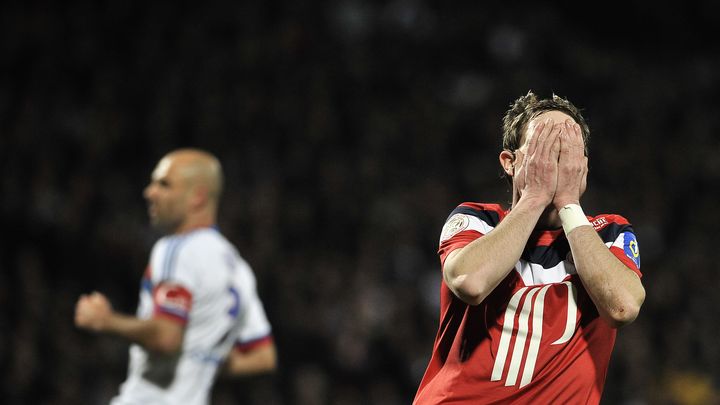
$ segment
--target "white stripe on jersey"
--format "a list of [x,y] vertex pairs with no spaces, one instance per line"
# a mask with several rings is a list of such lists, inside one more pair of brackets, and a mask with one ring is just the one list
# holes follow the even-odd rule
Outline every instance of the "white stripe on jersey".
[[474,230],[479,232],[485,235],[494,229],[494,227],[477,217],[470,216],[470,223],[468,229]]
[[622,250],[624,250],[625,244],[625,236],[630,232],[621,232],[612,244],[609,242],[605,244],[609,247],[614,246]]
[[562,282],[568,275],[576,274],[576,267],[568,260],[563,260],[553,267],[549,268],[544,268],[541,264],[531,263],[521,258],[516,264],[515,269],[522,279],[526,286],[530,286]]

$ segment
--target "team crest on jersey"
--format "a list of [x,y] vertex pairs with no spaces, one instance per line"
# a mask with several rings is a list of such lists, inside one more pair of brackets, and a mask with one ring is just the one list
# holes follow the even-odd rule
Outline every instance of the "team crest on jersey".
[[442,242],[452,237],[458,233],[468,228],[470,221],[469,217],[465,214],[457,213],[450,218],[445,224],[442,230],[440,241]]
[[638,268],[640,268],[640,260],[639,247],[636,238],[634,234],[630,232],[626,232],[624,235],[624,251],[627,256],[635,263]]

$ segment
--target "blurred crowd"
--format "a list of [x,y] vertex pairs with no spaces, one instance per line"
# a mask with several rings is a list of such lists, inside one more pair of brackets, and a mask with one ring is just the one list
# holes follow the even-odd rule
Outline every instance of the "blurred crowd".
[[555,92],[583,108],[591,128],[589,189],[582,202],[587,213],[621,213],[634,224],[639,240],[647,299],[637,322],[620,331],[606,383],[605,404],[700,404],[720,401],[720,315],[717,187],[720,183],[719,128],[720,52],[710,39],[719,17],[712,3],[645,7],[631,1],[622,12],[596,10],[593,20],[562,4],[526,6],[420,0],[369,1],[174,3],[75,0],[67,2],[5,2],[0,8],[0,212],[4,236],[0,251],[0,393],[5,404],[102,404],[115,394],[127,371],[127,342],[74,329],[73,308],[79,294],[97,290],[107,294],[116,308],[129,313],[135,310],[140,279],[156,234],[148,225],[142,191],[158,158],[181,145],[205,148],[219,156],[227,177],[218,226],[253,266],[279,349],[279,370],[275,375],[217,382],[215,404],[409,404],[427,364],[437,328],[440,272],[436,249],[445,216],[462,201],[508,202],[510,196],[498,164],[501,118],[511,101],[531,89],[545,97]]

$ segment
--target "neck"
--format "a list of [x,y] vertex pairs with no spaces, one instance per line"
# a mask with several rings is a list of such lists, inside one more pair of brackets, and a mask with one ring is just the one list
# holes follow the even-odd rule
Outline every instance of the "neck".
[[177,227],[173,234],[182,234],[190,232],[198,229],[211,227],[216,224],[216,219],[214,213],[210,212],[199,212],[194,214],[189,215],[184,222]]

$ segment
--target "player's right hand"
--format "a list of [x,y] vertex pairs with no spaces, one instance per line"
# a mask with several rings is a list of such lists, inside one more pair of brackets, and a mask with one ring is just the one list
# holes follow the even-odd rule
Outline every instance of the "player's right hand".
[[112,307],[108,299],[102,294],[98,292],[94,292],[88,295],[81,295],[76,305],[75,312],[75,325],[80,328],[100,332],[104,330],[107,322],[113,312]]
[[524,153],[522,148],[516,152],[516,164],[517,170],[513,181],[517,188],[521,198],[533,198],[545,206],[550,204],[553,200],[557,186],[558,172],[558,161],[560,150],[560,133],[563,127],[561,124],[556,125],[552,119],[548,118],[536,124],[532,130]]

